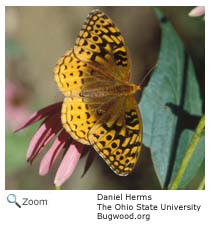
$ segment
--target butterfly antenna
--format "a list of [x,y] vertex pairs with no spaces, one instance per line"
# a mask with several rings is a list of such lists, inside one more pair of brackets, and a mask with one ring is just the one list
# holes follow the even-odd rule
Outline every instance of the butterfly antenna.
[[146,74],[143,78],[144,79],[140,82],[140,86],[141,88],[146,79],[156,67],[158,64],[157,62],[153,67],[152,65],[152,67]]

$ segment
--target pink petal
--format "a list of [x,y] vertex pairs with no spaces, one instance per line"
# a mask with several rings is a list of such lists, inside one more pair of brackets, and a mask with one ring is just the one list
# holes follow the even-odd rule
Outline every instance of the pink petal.
[[200,7],[196,7],[191,10],[188,15],[192,17],[197,17],[201,16],[205,14],[205,7],[203,6],[198,6]]
[[57,112],[61,112],[61,110],[62,102],[57,102],[59,103],[56,103],[52,105],[46,107],[42,109],[41,109],[30,116],[25,122],[21,123],[21,125],[13,132],[16,132],[32,124],[49,115],[50,114],[55,114]]
[[54,163],[60,152],[63,148],[65,146],[66,142],[70,137],[68,133],[64,130],[62,130],[62,131],[59,135],[55,140],[54,142],[43,158],[40,164],[39,173],[42,177],[43,176],[47,174]]
[[33,137],[29,145],[29,146],[26,157],[27,159],[27,161],[32,162],[33,160],[40,152],[44,147],[55,135],[62,127],[60,120],[60,113],[59,113],[51,116],[46,119],[38,130]]
[[55,178],[54,183],[57,187],[60,186],[70,177],[74,170],[80,158],[84,145],[75,141],[73,141],[66,153],[57,171]]

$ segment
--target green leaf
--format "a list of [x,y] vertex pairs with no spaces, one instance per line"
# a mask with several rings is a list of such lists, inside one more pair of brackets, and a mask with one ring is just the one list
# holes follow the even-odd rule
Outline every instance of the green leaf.
[[[205,147],[204,142],[204,136],[196,148],[195,152],[193,154],[185,172],[181,181],[179,185],[179,189],[183,189],[191,180],[196,174],[202,163],[204,158],[204,151]],[[185,130],[187,131],[183,131],[180,138],[178,147],[177,151],[177,155],[174,164],[174,166],[172,174],[170,186],[178,171],[182,161],[185,153],[183,150],[186,150],[190,142],[193,135],[193,132],[189,130]]]
[[[143,143],[151,149],[151,153],[154,166],[161,185],[163,188],[166,184],[168,186],[176,173],[190,140],[192,136],[192,131],[187,128],[187,121],[192,118],[193,122],[196,124],[201,113],[201,100],[193,66],[191,60],[185,53],[184,47],[180,39],[172,26],[169,22],[161,22],[162,36],[160,53],[157,67],[151,77],[149,84],[144,89],[141,101],[139,105],[143,120]],[[182,180],[181,187],[183,188],[195,175],[204,158],[204,138],[202,143],[198,148],[193,156]],[[157,12],[159,19],[163,17],[160,12]]]
[[[184,109],[188,111],[191,115],[200,114],[201,114],[201,100],[199,95],[199,91],[196,79],[195,78],[195,74],[192,62],[193,61],[189,60],[187,79],[187,83],[185,96]],[[200,141],[200,142],[196,148],[195,152],[194,152],[186,170],[180,183],[179,188],[180,189],[184,188],[191,180],[196,174],[202,163],[205,156],[205,141],[204,136]],[[187,129],[183,131],[182,130],[178,144],[177,152],[175,160],[171,178],[170,183],[173,181],[180,166],[186,150],[188,147],[191,141],[194,131],[192,131],[188,129]]]

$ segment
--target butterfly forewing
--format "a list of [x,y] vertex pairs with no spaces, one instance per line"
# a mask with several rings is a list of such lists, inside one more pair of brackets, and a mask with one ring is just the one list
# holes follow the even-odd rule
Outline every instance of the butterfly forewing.
[[113,80],[109,78],[105,77],[101,74],[97,72],[95,68],[88,63],[86,63],[76,57],[72,50],[70,50],[66,52],[66,53],[58,62],[56,67],[54,71],[55,75],[55,79],[59,88],[64,95],[70,97],[80,97],[82,91],[88,90],[92,88],[99,87],[101,87],[113,85]]
[[130,77],[130,60],[124,39],[121,34],[119,30],[113,23],[105,14],[98,10],[93,10],[89,15],[87,19],[80,32],[79,36],[76,41],[76,45],[74,47],[74,51],[78,58],[85,62],[90,62],[101,72],[105,72],[106,76],[110,76],[115,80],[124,80],[128,81]]

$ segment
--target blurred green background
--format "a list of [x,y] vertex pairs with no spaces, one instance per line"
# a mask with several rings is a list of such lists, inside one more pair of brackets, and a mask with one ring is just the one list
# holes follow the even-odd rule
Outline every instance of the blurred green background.
[[[161,35],[159,25],[152,7],[6,7],[6,123],[6,179],[5,183],[6,189],[54,189],[53,182],[56,171],[59,164],[59,159],[48,176],[42,177],[38,175],[39,162],[43,154],[37,157],[31,167],[26,161],[25,157],[29,142],[39,124],[37,124],[17,133],[13,133],[14,129],[29,115],[33,112],[48,105],[62,100],[63,98],[54,81],[53,70],[58,59],[69,49],[74,45],[76,38],[85,19],[88,14],[92,9],[97,8],[108,14],[120,30],[124,37],[132,59],[132,81],[138,84],[145,75],[157,62]],[[159,183],[154,171],[149,150],[143,149],[140,159],[133,173],[126,177],[120,177],[114,174],[107,166],[101,158],[97,156],[92,166],[85,176],[81,178],[84,169],[85,159],[81,160],[76,170],[68,181],[63,187],[63,189],[160,189]],[[204,101],[204,75],[205,33],[204,22],[202,18],[190,18],[187,14],[194,7],[160,7],[170,20],[181,37],[188,51],[191,55],[195,66],[200,87],[201,94]],[[204,163],[200,171],[197,176],[187,188],[192,189],[199,181],[204,169]]]

